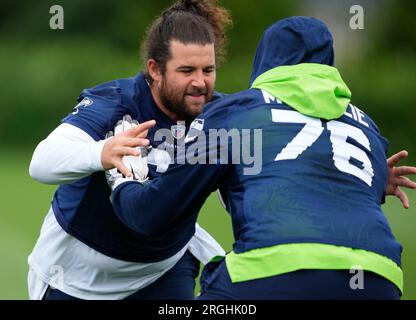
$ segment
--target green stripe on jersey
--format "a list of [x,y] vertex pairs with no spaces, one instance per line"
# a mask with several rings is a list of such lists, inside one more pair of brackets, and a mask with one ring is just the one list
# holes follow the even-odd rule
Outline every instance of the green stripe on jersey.
[[342,270],[361,269],[373,272],[387,279],[392,282],[403,292],[403,273],[401,269],[395,262],[388,258],[373,252],[345,247],[325,244],[311,243],[295,243],[291,244],[283,244],[270,247],[255,249],[239,254],[231,252],[226,257],[226,265],[233,283],[269,277],[304,269],[337,270]]

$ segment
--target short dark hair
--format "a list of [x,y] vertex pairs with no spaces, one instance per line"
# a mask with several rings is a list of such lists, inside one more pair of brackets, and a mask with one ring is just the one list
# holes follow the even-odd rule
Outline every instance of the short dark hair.
[[[166,70],[166,64],[171,55],[170,48],[171,40],[177,40],[185,44],[214,44],[217,62],[223,61],[226,51],[227,37],[224,30],[232,24],[229,12],[225,8],[218,6],[216,0],[179,0],[159,16],[148,29],[142,45],[142,59],[145,64],[150,59],[154,59],[160,67],[163,74]],[[153,81],[147,71],[143,73],[149,82]]]

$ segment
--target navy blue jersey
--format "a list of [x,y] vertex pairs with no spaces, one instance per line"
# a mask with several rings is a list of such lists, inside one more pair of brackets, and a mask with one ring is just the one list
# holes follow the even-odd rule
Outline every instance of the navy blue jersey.
[[[108,256],[126,261],[139,262],[147,262],[158,261],[169,257],[176,253],[188,242],[195,232],[194,222],[190,219],[172,227],[166,232],[150,236],[141,232],[127,227],[117,216],[113,209],[109,198],[112,191],[107,184],[103,170],[77,181],[66,185],[59,186],[52,201],[53,210],[58,221],[64,230],[94,249]],[[166,141],[156,141],[154,134],[157,130],[165,128],[169,132],[176,123],[164,114],[157,106],[152,97],[150,88],[141,74],[133,78],[121,79],[106,83],[83,91],[78,100],[79,104],[62,122],[76,126],[86,132],[96,141],[102,140],[109,131],[113,131],[115,124],[127,114],[141,123],[150,120],[156,120],[156,126],[149,130],[148,137],[153,147],[157,147],[161,143],[166,144]],[[149,163],[149,177],[158,177],[165,168],[157,163]],[[144,206],[136,209],[137,214],[148,209]],[[173,143],[164,146],[164,150],[177,146]],[[219,98],[219,94],[215,93],[213,98]],[[166,206],[166,211],[171,210]]]
[[[387,183],[386,143],[372,119],[350,104],[345,114],[338,119],[329,121],[303,115],[259,89],[250,89],[224,98],[207,106],[203,114],[194,122],[188,135],[188,150],[198,141],[191,138],[202,134],[209,135],[210,129],[236,129],[244,136],[243,130],[250,129],[252,152],[261,152],[262,158],[261,172],[252,176],[245,173],[249,166],[242,161],[242,155],[231,154],[231,138],[228,142],[229,158],[235,162],[226,164],[220,159],[207,165],[176,164],[148,185],[138,187],[133,183],[122,184],[115,191],[113,200],[116,211],[125,216],[126,221],[140,225],[144,216],[134,215],[134,211],[139,205],[155,203],[160,194],[167,194],[162,204],[153,206],[145,213],[154,218],[147,226],[154,234],[159,230],[166,230],[189,218],[190,213],[197,212],[210,192],[219,187],[231,215],[235,239],[234,252],[239,253],[257,248],[290,243],[322,243],[367,250],[387,257],[400,265],[401,246],[394,238],[380,204]],[[255,129],[262,129],[262,145],[256,148],[253,142]],[[174,208],[170,213],[163,210],[163,206]],[[225,146],[217,143],[217,152]],[[243,146],[243,138],[239,143]]]

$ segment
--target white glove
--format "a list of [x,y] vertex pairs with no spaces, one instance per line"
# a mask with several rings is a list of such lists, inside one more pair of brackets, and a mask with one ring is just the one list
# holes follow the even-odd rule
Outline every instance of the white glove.
[[[140,150],[140,156],[124,156],[122,160],[125,166],[131,169],[132,177],[126,177],[115,168],[110,170],[106,171],[106,175],[107,181],[112,190],[114,191],[116,187],[125,182],[133,181],[143,183],[148,180],[148,169],[147,156],[151,148],[152,147],[138,147],[138,150]],[[139,124],[136,120],[132,120],[131,116],[125,115],[122,120],[118,121],[114,129],[114,135],[117,135],[130,129]],[[106,136],[107,139],[113,136],[112,132],[109,132]]]

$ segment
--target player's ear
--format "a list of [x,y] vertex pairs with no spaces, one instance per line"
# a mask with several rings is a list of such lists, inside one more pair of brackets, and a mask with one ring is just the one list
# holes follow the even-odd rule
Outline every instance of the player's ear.
[[162,74],[161,69],[158,63],[153,59],[149,59],[147,62],[147,69],[149,74],[153,80],[154,81],[161,81],[162,77]]

